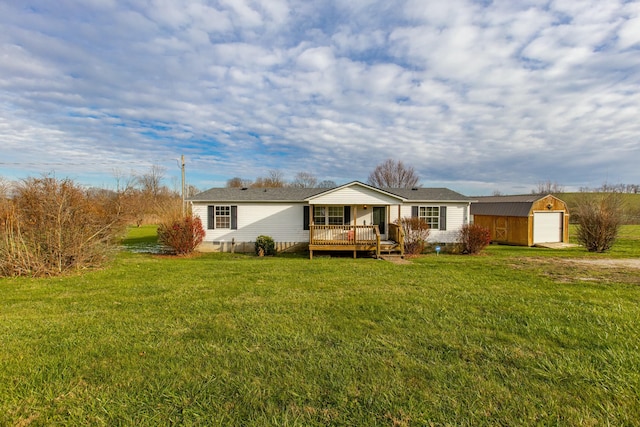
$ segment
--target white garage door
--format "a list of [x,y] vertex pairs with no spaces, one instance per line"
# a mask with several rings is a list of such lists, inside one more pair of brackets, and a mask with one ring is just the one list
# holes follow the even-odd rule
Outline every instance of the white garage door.
[[533,221],[533,244],[539,243],[562,242],[562,236],[563,212],[534,212]]

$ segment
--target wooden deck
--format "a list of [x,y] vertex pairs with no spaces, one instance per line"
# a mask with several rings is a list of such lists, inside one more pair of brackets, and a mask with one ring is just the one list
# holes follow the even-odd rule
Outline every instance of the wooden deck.
[[[352,251],[355,259],[357,256],[357,252],[374,252],[377,258],[383,253],[400,252],[402,256],[404,246],[402,229],[394,224],[389,224],[389,234],[390,240],[381,240],[381,235],[377,225],[366,226],[362,225],[310,225],[310,232],[309,247],[310,259],[313,259],[313,251]],[[393,237],[398,240],[390,239]]]

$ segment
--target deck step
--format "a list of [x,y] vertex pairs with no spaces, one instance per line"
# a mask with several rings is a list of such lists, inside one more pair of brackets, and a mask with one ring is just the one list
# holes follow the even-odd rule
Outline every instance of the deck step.
[[386,243],[381,244],[380,247],[380,254],[384,253],[389,255],[392,254],[401,254],[402,252],[399,244],[394,242],[390,243]]

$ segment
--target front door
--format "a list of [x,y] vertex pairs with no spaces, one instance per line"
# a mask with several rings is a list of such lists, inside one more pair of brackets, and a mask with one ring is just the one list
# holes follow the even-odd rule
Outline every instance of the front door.
[[382,206],[383,207],[377,206],[373,208],[373,224],[378,225],[379,229],[381,235],[385,235],[386,231],[385,225],[386,221],[386,207]]

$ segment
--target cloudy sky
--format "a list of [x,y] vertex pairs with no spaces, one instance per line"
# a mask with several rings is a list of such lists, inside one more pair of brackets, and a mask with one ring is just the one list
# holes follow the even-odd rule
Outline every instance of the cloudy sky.
[[222,185],[233,176],[253,179],[277,168],[290,180],[301,170],[340,183],[366,179],[375,166],[390,157],[415,167],[423,186],[445,186],[468,195],[528,192],[542,181],[558,182],[568,189],[612,183],[640,183],[640,2],[619,0],[400,0],[394,1],[330,0],[0,0],[0,177],[13,179],[50,173],[92,185],[115,187],[115,174],[143,173],[153,165],[165,167],[168,186],[181,176],[176,158],[185,155],[188,182],[202,189]]

